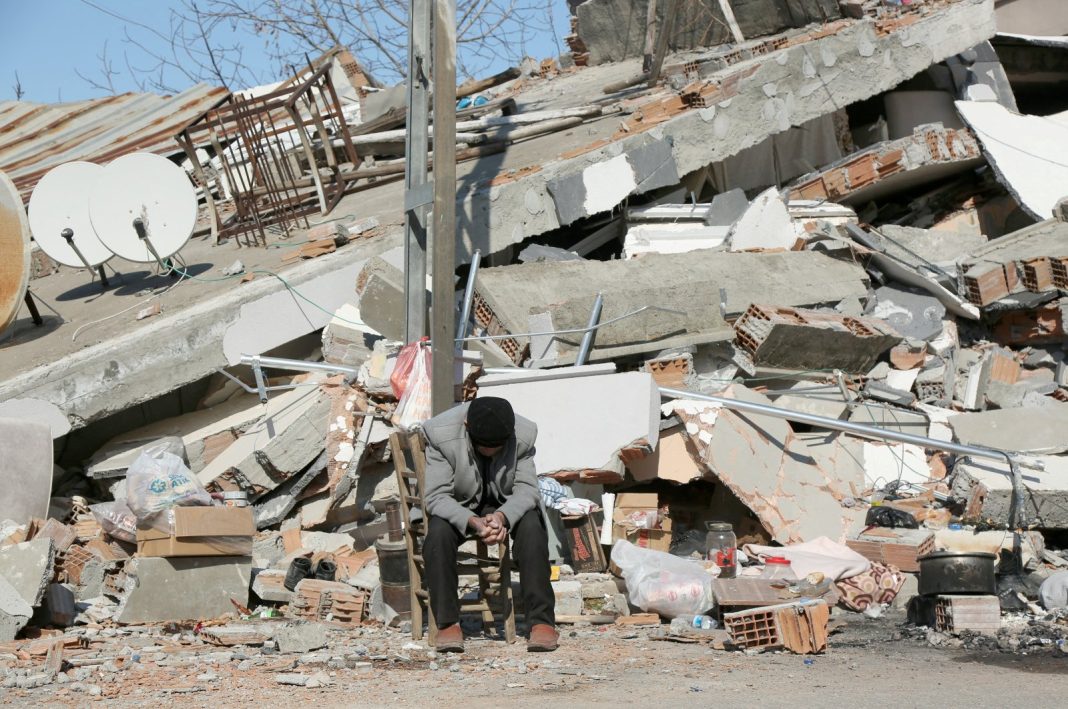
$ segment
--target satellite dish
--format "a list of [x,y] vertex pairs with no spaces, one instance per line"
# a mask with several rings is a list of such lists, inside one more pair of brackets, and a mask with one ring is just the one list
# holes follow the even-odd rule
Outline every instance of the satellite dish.
[[0,331],[4,330],[14,319],[25,296],[29,278],[31,245],[29,227],[21,197],[16,187],[6,174],[0,171]]
[[29,225],[35,240],[44,252],[61,264],[77,268],[94,268],[109,260],[113,255],[101,242],[93,228],[89,213],[89,194],[102,175],[103,166],[88,162],[76,161],[62,164],[51,170],[39,181],[32,193],[29,206]]
[[149,153],[132,153],[118,158],[105,167],[89,196],[89,212],[93,227],[103,244],[117,256],[132,262],[160,262],[179,251],[192,235],[197,217],[198,202],[195,190],[185,171],[164,157]]

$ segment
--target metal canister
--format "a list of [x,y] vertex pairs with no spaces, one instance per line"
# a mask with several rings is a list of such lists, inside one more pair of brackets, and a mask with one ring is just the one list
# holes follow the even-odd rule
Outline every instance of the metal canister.
[[223,504],[228,507],[241,508],[248,507],[248,497],[247,492],[238,490],[239,491],[225,491],[223,494]]

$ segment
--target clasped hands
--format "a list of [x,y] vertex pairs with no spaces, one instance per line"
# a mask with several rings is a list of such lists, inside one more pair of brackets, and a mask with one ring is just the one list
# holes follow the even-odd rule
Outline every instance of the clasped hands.
[[467,524],[480,538],[485,544],[498,544],[504,542],[508,533],[506,518],[502,512],[497,511],[482,517],[472,515]]

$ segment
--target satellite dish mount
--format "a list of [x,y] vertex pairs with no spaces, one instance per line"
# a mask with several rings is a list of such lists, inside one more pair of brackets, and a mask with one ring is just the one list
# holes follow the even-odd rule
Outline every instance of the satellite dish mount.
[[[66,227],[60,233],[61,237],[65,240],[68,245],[90,272],[94,269],[74,242],[74,232],[70,227]],[[107,289],[109,285],[103,264],[96,265],[103,289]]]

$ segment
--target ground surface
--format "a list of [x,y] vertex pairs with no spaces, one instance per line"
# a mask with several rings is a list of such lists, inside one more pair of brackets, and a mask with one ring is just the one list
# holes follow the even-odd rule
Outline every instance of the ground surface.
[[[714,650],[703,644],[683,644],[652,639],[660,630],[609,627],[567,627],[560,650],[550,654],[528,654],[522,641],[510,646],[496,640],[469,638],[465,654],[441,656],[414,647],[408,635],[379,628],[332,632],[331,647],[304,655],[264,654],[259,648],[218,648],[139,630],[93,644],[102,647],[99,657],[138,654],[138,660],[115,672],[114,666],[83,668],[80,683],[68,669],[68,684],[55,683],[32,690],[0,689],[0,703],[27,706],[86,705],[102,701],[121,707],[156,705],[211,707],[248,706],[506,706],[537,702],[544,705],[704,706],[821,707],[837,703],[849,706],[1063,707],[1068,687],[1068,657],[1051,644],[1031,648],[1027,654],[930,646],[922,630],[902,634],[903,615],[898,614],[876,620],[849,615],[849,624],[833,635],[828,653],[810,659],[787,653],[750,654]],[[316,674],[330,685],[312,688],[278,684],[279,673]],[[146,646],[163,644],[164,653]]]

